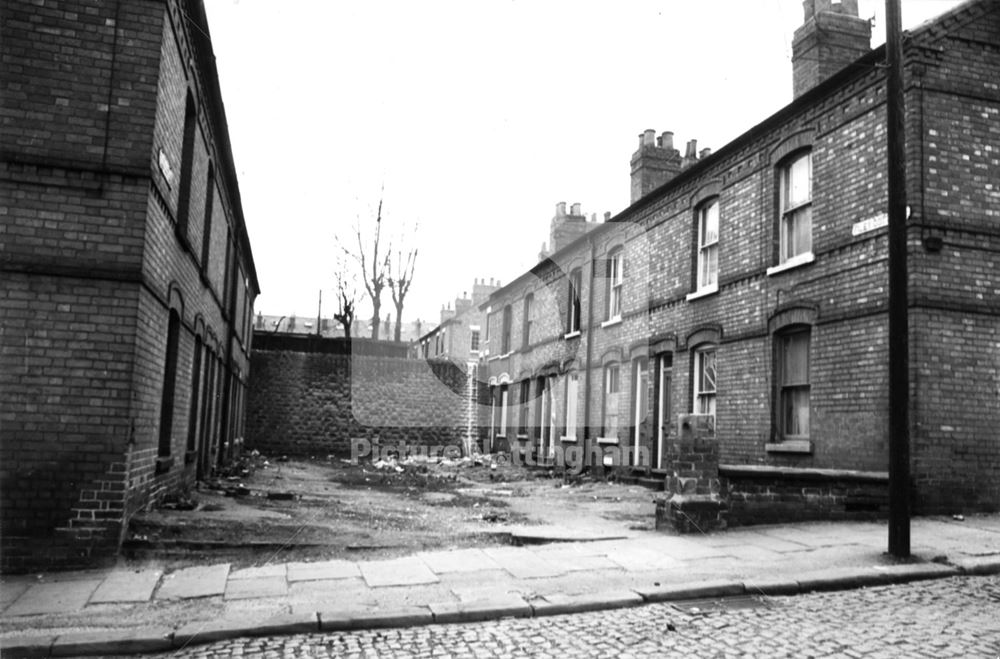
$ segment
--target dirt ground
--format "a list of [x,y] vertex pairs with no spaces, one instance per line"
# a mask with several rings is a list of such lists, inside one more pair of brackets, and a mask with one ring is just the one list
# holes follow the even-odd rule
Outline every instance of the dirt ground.
[[257,455],[248,459],[229,476],[199,486],[198,490],[133,518],[123,552],[127,560],[136,564],[154,561],[168,568],[207,562],[231,562],[238,567],[284,562],[339,558],[353,560],[396,557],[424,550],[484,546],[516,543],[518,532],[561,530],[584,537],[623,537],[653,530],[655,493],[638,486],[628,486],[585,477],[568,482],[545,471],[532,471],[495,461],[490,455],[478,460],[415,460],[352,464],[336,459],[276,459]]

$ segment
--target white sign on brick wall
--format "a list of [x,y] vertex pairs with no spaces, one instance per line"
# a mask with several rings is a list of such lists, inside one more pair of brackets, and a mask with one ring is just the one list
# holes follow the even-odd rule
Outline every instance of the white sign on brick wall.
[[852,236],[856,236],[882,228],[887,226],[888,222],[888,215],[885,213],[881,213],[873,217],[854,223],[851,230]]

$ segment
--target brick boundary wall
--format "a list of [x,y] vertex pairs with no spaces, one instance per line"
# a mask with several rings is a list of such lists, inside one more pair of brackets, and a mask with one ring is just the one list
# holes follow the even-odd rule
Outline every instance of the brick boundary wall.
[[384,447],[397,447],[401,442],[411,447],[459,447],[463,452],[478,431],[476,419],[478,404],[470,404],[471,389],[469,367],[446,360],[406,359],[406,345],[357,339],[255,335],[252,354],[248,406],[246,450],[256,449],[267,455],[327,456],[350,457],[353,439],[361,438]]
[[729,505],[729,526],[737,526],[819,520],[862,520],[883,519],[888,516],[888,474],[880,472],[853,472],[841,470],[790,469],[736,465],[719,465],[719,473]]
[[884,472],[746,465],[720,464],[713,417],[706,415],[678,415],[678,434],[667,446],[667,474],[665,480],[665,494],[657,499],[656,528],[673,530],[680,533],[702,532],[736,526],[818,520],[852,520],[885,518],[888,514],[888,473]]

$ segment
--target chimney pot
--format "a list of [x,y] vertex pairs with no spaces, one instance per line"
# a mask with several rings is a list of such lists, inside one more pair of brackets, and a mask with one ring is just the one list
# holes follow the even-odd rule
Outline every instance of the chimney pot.
[[604,222],[608,222],[609,221],[611,217],[611,213],[610,211],[606,211],[604,214]]
[[558,202],[556,206],[556,215],[561,217],[566,215],[566,202]]
[[581,214],[581,204],[579,203],[574,203],[571,207],[571,214],[575,216],[577,216]]
[[687,142],[685,158],[697,158],[697,139],[692,139]]
[[664,131],[661,135],[659,139],[660,147],[667,150],[673,150],[673,131]]
[[712,153],[712,149],[710,148],[703,148],[699,153],[699,159],[708,157]]
[[655,144],[655,129],[646,129],[642,135],[641,145],[646,146],[651,146]]

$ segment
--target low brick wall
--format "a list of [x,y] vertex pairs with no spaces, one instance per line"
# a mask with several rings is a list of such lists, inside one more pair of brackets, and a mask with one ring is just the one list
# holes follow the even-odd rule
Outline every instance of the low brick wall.
[[841,470],[803,469],[734,465],[719,465],[719,472],[729,503],[729,522],[731,526],[813,520],[873,519],[886,517],[888,513],[888,474],[883,472],[860,472]]
[[478,430],[475,421],[477,407],[475,397],[482,396],[482,384],[471,380],[464,365],[443,361],[404,358],[405,344],[310,337],[262,337],[254,338],[248,404],[246,448],[268,454],[350,457],[352,439],[360,438],[392,448],[404,442],[408,447],[465,447]]

